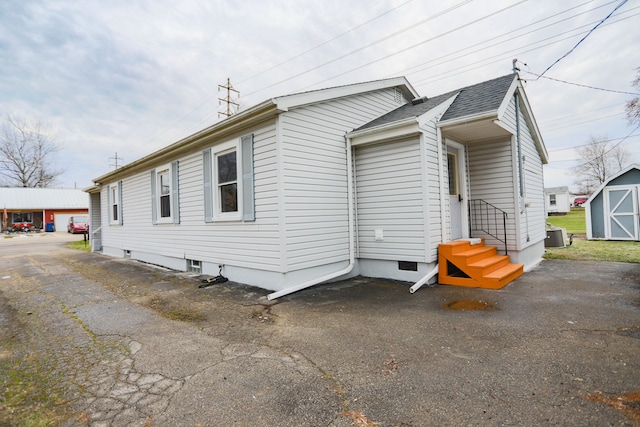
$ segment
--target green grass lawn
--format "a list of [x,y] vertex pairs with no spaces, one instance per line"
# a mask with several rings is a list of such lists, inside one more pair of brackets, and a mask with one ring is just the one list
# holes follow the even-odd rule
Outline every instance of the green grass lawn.
[[68,244],[67,247],[71,248],[72,249],[76,249],[80,250],[89,251],[91,250],[91,245],[89,241],[85,241],[81,240],[80,241],[76,241]]
[[585,212],[584,208],[579,207],[575,208],[571,208],[571,212],[566,215],[555,215],[547,217],[547,222],[557,227],[565,228],[568,234],[586,235],[586,225]]
[[590,241],[579,239],[574,239],[572,245],[564,248],[546,248],[544,258],[551,259],[585,260],[600,261],[612,261],[619,262],[640,263],[640,242],[620,241]]
[[551,259],[586,260],[601,261],[606,261],[640,263],[640,242],[620,241],[607,241],[595,240],[589,241],[585,240],[586,236],[586,221],[584,208],[571,208],[570,214],[559,216],[548,216],[547,222],[557,227],[564,228],[567,230],[567,235],[574,234],[576,235],[571,246],[563,248],[546,248],[545,254],[544,258]]

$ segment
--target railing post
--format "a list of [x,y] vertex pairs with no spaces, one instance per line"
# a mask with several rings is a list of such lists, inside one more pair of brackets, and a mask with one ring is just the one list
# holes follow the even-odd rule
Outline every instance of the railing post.
[[506,212],[503,212],[503,223],[504,237],[505,251],[505,255],[509,254],[508,253],[507,246],[507,237],[506,222],[507,216]]

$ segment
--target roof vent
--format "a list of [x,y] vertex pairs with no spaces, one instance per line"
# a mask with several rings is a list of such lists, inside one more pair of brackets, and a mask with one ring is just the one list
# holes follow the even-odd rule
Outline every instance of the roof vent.
[[412,101],[412,105],[415,105],[420,104],[425,102],[428,98],[425,96],[426,97],[417,98]]

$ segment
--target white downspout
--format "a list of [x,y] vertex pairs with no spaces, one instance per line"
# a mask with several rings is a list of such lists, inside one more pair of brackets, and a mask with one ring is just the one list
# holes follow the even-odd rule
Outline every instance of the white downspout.
[[438,273],[439,264],[436,264],[430,272],[413,285],[410,288],[410,293],[412,294],[415,292],[425,284],[433,277]]
[[438,156],[438,164],[440,187],[440,203],[441,225],[441,242],[446,243],[447,241],[445,231],[446,218],[445,209],[446,198],[444,184],[443,152],[442,147],[444,143],[442,136],[441,130],[438,126],[436,129],[437,134],[438,148],[437,152]]
[[[445,221],[446,217],[445,212],[445,199],[444,182],[443,153],[442,146],[444,141],[442,139],[441,129],[436,127],[437,137],[437,147],[439,179],[440,193],[440,204],[441,226],[441,240],[444,244],[446,240],[445,235]],[[439,264],[437,264],[423,277],[413,285],[410,288],[410,293],[414,293],[438,273]]]
[[286,288],[282,290],[271,293],[267,295],[267,300],[272,300],[324,282],[349,273],[353,270],[355,262],[354,243],[354,217],[353,194],[353,179],[352,156],[351,138],[346,137],[347,176],[348,208],[348,225],[349,247],[349,263],[347,267],[339,271]]

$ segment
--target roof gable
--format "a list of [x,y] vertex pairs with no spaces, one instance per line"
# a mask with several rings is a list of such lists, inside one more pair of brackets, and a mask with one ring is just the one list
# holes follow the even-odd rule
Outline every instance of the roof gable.
[[517,76],[516,74],[510,74],[490,80],[462,88],[458,90],[459,94],[449,108],[442,117],[442,121],[458,119],[462,117],[474,116],[493,111],[498,111],[503,104],[504,100],[508,96],[513,83]]
[[273,103],[277,105],[279,109],[285,111],[290,108],[329,100],[373,91],[395,87],[399,88],[407,99],[417,98],[418,94],[405,77],[397,77],[395,78],[385,79],[361,83],[352,84],[298,93],[272,98]]

